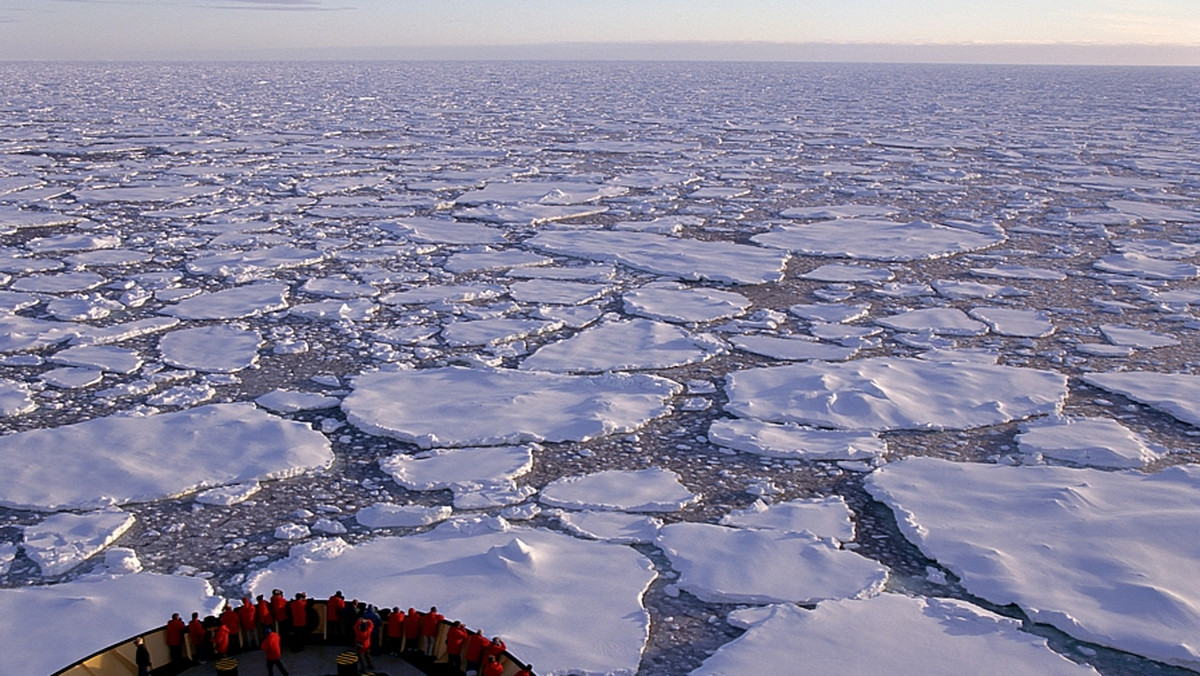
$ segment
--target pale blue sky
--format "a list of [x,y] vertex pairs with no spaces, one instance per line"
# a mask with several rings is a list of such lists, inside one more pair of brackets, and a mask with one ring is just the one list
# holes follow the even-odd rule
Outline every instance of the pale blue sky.
[[[1107,54],[1097,60],[1142,62],[1147,54],[1171,55],[1161,60],[1200,64],[1200,0],[0,0],[0,59],[345,58],[394,58],[474,56],[561,57],[576,53],[607,58],[636,58],[642,53],[693,58],[706,54],[693,43],[727,43],[713,55],[800,58],[817,54],[882,54],[938,54],[933,45],[956,45],[944,53],[1028,55],[1074,53]],[[856,46],[826,52],[759,45],[749,50],[744,43],[844,43]],[[963,47],[982,43],[1008,45],[997,52]],[[867,47],[875,43],[907,46],[908,52]],[[1123,50],[1081,48],[1113,44],[1142,46]],[[669,49],[646,52],[646,43],[669,43]],[[1013,43],[1041,45],[1023,53]]]

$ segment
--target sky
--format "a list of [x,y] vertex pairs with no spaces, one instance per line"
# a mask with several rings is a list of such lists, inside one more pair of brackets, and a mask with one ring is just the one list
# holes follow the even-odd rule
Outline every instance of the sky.
[[487,58],[658,58],[760,60],[897,60],[1035,62],[1155,63],[1200,65],[1200,0],[0,0],[0,60]]

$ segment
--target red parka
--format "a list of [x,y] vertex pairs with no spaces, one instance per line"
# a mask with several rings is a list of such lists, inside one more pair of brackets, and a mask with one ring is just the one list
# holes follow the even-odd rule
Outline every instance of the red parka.
[[193,647],[202,646],[205,642],[207,632],[202,622],[198,619],[192,619],[188,624],[188,632],[189,638]]
[[448,630],[446,641],[447,645],[448,654],[453,655],[460,655],[465,644],[468,638],[468,633],[466,629],[460,625],[452,625]]
[[476,662],[482,659],[484,648],[489,645],[489,641],[480,632],[469,634],[467,645],[466,660],[469,662]]
[[275,622],[274,615],[270,603],[265,599],[260,599],[256,606],[256,618],[259,625],[264,626],[269,626]]
[[504,671],[503,663],[493,660],[484,663],[481,672],[481,676],[502,676]]
[[240,619],[236,611],[227,605],[226,608],[220,616],[221,625],[227,628],[230,633],[236,633],[240,631],[241,625]]
[[270,600],[270,604],[275,622],[284,622],[287,618],[287,607],[288,603],[285,597],[281,594],[274,594]]
[[400,639],[404,634],[404,614],[397,612],[393,612],[388,615],[386,622],[386,633],[389,638],[394,639]]
[[360,647],[364,651],[369,650],[374,627],[374,623],[366,619],[362,619],[354,625],[354,638],[356,646]]
[[407,639],[412,640],[417,638],[420,632],[420,615],[415,609],[410,607],[405,617],[404,622],[405,635]]
[[293,627],[298,628],[304,628],[307,623],[307,615],[306,611],[307,603],[307,599],[303,598],[297,598],[288,603]]
[[250,598],[243,598],[242,605],[236,610],[240,621],[241,629],[245,631],[251,631],[256,628],[257,620],[257,614],[255,608],[250,602]]
[[272,631],[266,635],[262,642],[262,649],[267,660],[277,660],[281,658],[281,640],[279,634]]
[[214,651],[219,655],[225,655],[228,653],[230,632],[227,625],[221,624],[214,633],[213,642]]
[[186,625],[183,620],[177,617],[173,617],[166,625],[166,630],[165,639],[168,646],[181,646],[183,642],[183,636],[186,630]]
[[499,637],[495,637],[484,649],[483,653],[483,657],[486,662],[488,657],[493,657],[498,660],[500,656],[506,649],[506,645]]
[[421,615],[421,634],[424,636],[436,636],[441,622],[445,618],[442,614],[432,610]]
[[345,602],[343,597],[335,595],[329,598],[327,604],[327,621],[331,623],[338,623],[341,619],[341,614],[345,607]]

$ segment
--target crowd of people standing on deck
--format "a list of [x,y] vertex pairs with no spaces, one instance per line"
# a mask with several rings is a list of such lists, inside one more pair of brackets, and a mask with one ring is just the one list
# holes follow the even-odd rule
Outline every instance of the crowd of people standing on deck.
[[[440,652],[439,638],[444,617],[435,607],[424,613],[410,607],[404,612],[399,607],[381,608],[352,599],[348,601],[339,590],[325,602],[325,630],[323,635],[315,634],[322,622],[314,603],[302,592],[288,600],[282,590],[274,589],[269,597],[243,597],[239,606],[227,604],[219,614],[202,618],[194,611],[187,622],[176,612],[166,624],[165,637],[172,665],[181,668],[251,650],[261,650],[266,660],[269,675],[289,676],[282,655],[285,642],[294,651],[302,651],[307,643],[320,642],[354,647],[360,672],[374,669],[373,657],[384,653],[404,658],[420,667],[432,665]],[[480,676],[502,676],[505,668],[500,656],[507,650],[501,637],[488,638],[479,630],[473,631],[454,620],[447,629],[444,638],[450,673],[474,673]],[[532,665],[526,665],[513,676],[533,676]],[[191,646],[190,661],[185,655],[185,643]]]

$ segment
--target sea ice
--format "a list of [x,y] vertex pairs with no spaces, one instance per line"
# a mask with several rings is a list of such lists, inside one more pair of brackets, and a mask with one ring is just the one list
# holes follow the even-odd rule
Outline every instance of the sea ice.
[[1086,383],[1130,398],[1164,412],[1184,422],[1200,427],[1200,376],[1182,373],[1165,373],[1141,371],[1123,371],[1115,372],[1086,374],[1081,378]]
[[708,322],[740,315],[751,306],[751,302],[740,294],[730,291],[701,288],[691,288],[675,283],[666,282],[647,285],[624,294],[623,299],[625,312],[629,314],[668,322],[688,324]]
[[911,310],[875,319],[877,323],[886,327],[905,332],[921,332],[928,331],[936,335],[967,336],[977,336],[987,333],[988,326],[967,316],[964,312],[956,308],[945,307],[943,308],[926,308]]
[[1045,676],[1095,676],[1098,672],[1085,665],[1078,665],[1049,649],[1046,640],[1021,631],[1020,623],[955,599],[917,598],[886,592],[868,599],[824,601],[811,611],[784,604],[734,611],[728,621],[747,629],[745,634],[720,648],[689,676],[721,676],[752,673],[764,676],[791,676],[798,673],[841,673],[868,676],[958,676],[966,670],[978,674],[1037,674]]
[[473,448],[437,449],[413,455],[399,454],[379,460],[380,468],[391,476],[397,483],[411,490],[424,491],[450,489],[456,493],[477,490],[485,486],[509,486],[514,479],[527,473],[533,467],[533,449],[528,446],[497,446]]
[[886,442],[875,433],[819,429],[804,427],[791,423],[773,423],[750,419],[718,419],[711,424],[708,431],[708,441],[723,447],[769,457],[792,458],[814,460],[863,460],[881,456],[887,452]]
[[93,369],[110,373],[125,374],[131,374],[143,365],[142,359],[135,350],[115,346],[81,345],[68,348],[55,353],[50,358],[50,362],[72,366]]
[[1094,264],[1094,268],[1107,272],[1149,279],[1170,280],[1178,280],[1193,279],[1200,275],[1200,267],[1193,264],[1155,258],[1137,253],[1120,253],[1102,257]]
[[727,376],[728,410],[737,416],[782,423],[788,422],[853,430],[940,429],[969,429],[1058,411],[1067,394],[1067,378],[1061,374],[1025,368],[963,362],[932,362],[913,359],[878,357],[842,363],[812,362],[737,371]]
[[597,510],[585,510],[583,511],[560,511],[558,518],[561,524],[570,532],[588,538],[618,544],[650,544],[657,538],[662,521],[659,517],[642,514],[631,514],[620,512]]
[[821,342],[815,339],[803,336],[781,337],[770,335],[745,335],[730,339],[734,346],[741,350],[780,360],[794,361],[813,360],[842,361],[853,358],[860,350],[855,347],[845,347]]
[[1136,433],[1114,420],[1103,418],[1063,418],[1042,422],[1030,422],[1023,425],[1021,433],[1015,436],[1019,448],[1025,455],[1040,456],[1082,465],[1104,468],[1133,468],[1140,467],[1158,458],[1162,449],[1155,450],[1144,436]]
[[[127,575],[89,577],[77,581],[47,586],[35,586],[0,590],[0,610],[6,617],[21,617],[22,621],[11,623],[0,635],[0,650],[5,656],[5,670],[13,674],[49,674],[68,666],[71,662],[165,623],[174,612],[197,611],[202,617],[218,613],[226,600],[212,595],[212,589],[207,580],[171,575],[138,573]],[[47,627],[73,627],[86,629],[61,632],[51,649],[45,645]]]
[[757,500],[748,508],[731,512],[722,518],[719,523],[726,526],[795,532],[808,532],[820,538],[833,538],[842,542],[849,542],[855,539],[855,528],[850,510],[842,496],[835,495],[829,497],[770,504]]
[[880,593],[889,573],[880,563],[838,547],[809,533],[735,528],[696,522],[681,522],[666,525],[661,530],[657,543],[680,574],[678,586],[705,601],[723,603],[794,603],[811,604],[827,599],[864,597]]
[[258,360],[262,338],[257,331],[247,330],[224,324],[220,324],[170,331],[159,339],[159,348],[166,363],[179,368],[190,369],[202,372],[232,373],[252,367]]
[[314,393],[277,389],[255,398],[256,404],[271,411],[282,414],[296,413],[300,411],[317,410],[336,407],[341,403],[340,398]]
[[979,307],[971,309],[968,313],[970,317],[986,323],[992,332],[999,335],[1007,336],[1036,338],[1048,336],[1054,333],[1056,327],[1044,311],[1036,310],[995,307]]
[[866,317],[871,309],[870,303],[852,304],[830,303],[817,303],[815,304],[797,304],[789,307],[788,311],[799,318],[822,323],[843,323]]
[[555,331],[563,327],[563,322],[516,318],[499,318],[468,321],[451,321],[442,328],[440,335],[447,345],[454,347],[492,345]]
[[1173,467],[1155,474],[1044,466],[1011,466],[953,462],[930,458],[909,458],[878,469],[866,479],[871,494],[895,510],[902,532],[926,554],[955,573],[969,592],[1000,605],[1016,603],[1036,622],[1048,623],[1078,638],[1193,669],[1200,667],[1200,653],[1191,638],[1200,632],[1200,595],[1194,582],[1194,571],[1200,560],[1200,541],[1179,534],[1198,532],[1200,521],[1195,506],[1200,498],[1200,471],[1194,466]]
[[752,241],[762,245],[810,255],[838,256],[879,261],[902,261],[938,258],[953,254],[986,248],[1004,241],[1001,234],[976,232],[917,220],[906,223],[866,218],[850,218],[800,225],[777,226],[773,230],[751,237]]
[[426,526],[442,521],[450,517],[453,510],[447,506],[401,505],[386,503],[376,503],[358,511],[355,518],[360,525],[373,529]]
[[630,676],[637,671],[649,631],[649,617],[640,600],[655,575],[651,562],[629,546],[586,540],[541,529],[511,527],[501,520],[484,521],[451,520],[426,533],[400,538],[384,538],[351,547],[343,544],[309,558],[305,549],[251,577],[246,586],[253,594],[274,588],[306,591],[310,596],[323,597],[345,586],[345,580],[355,580],[357,597],[423,608],[436,605],[441,612],[491,636],[502,632],[509,650],[537,666],[537,673]]
[[800,278],[818,281],[835,282],[853,282],[877,284],[891,281],[895,275],[889,270],[860,265],[832,264],[825,264],[801,275]]
[[1151,349],[1179,345],[1180,341],[1172,336],[1133,327],[1108,324],[1103,324],[1099,327],[1102,334],[1113,344],[1143,349]]
[[545,345],[523,360],[520,366],[521,370],[586,373],[662,368],[666,368],[702,362],[726,351],[725,344],[710,334],[695,334],[674,325],[645,319],[610,321],[585,329],[571,338]]
[[543,232],[526,241],[527,245],[554,253],[625,265],[631,268],[686,280],[701,280],[729,284],[757,284],[780,281],[789,256],[774,250],[728,242],[685,239],[648,233],[621,231],[562,231]]
[[658,468],[650,468],[642,470],[608,470],[586,475],[563,477],[552,482],[542,489],[539,499],[545,505],[578,510],[597,510],[639,512],[674,512],[698,500],[700,496],[693,493],[684,486],[675,472]]
[[22,547],[27,556],[38,565],[43,576],[57,576],[70,571],[110,544],[134,525],[135,517],[131,514],[115,508],[77,514],[64,512],[50,516],[38,523],[25,528]]
[[426,448],[512,444],[533,441],[582,441],[602,436],[633,431],[649,421],[668,414],[672,408],[665,402],[683,388],[664,378],[646,375],[608,374],[597,376],[577,376],[503,369],[449,367],[406,371],[366,373],[353,379],[353,391],[341,404],[348,421],[367,432],[388,436]]
[[211,320],[251,317],[287,308],[288,285],[278,282],[268,282],[253,283],[212,292],[206,292],[183,300],[171,306],[167,306],[162,312],[180,319],[198,320],[213,319]]
[[464,223],[447,219],[421,218],[413,218],[393,222],[376,224],[383,230],[394,233],[415,241],[449,244],[501,244],[507,242],[501,229],[474,223]]
[[519,302],[541,305],[545,304],[566,305],[574,306],[597,300],[612,291],[612,287],[588,282],[556,279],[529,279],[509,284],[509,296]]
[[6,379],[0,379],[0,417],[11,417],[30,412],[36,409],[37,405],[32,397],[32,393],[25,384]]
[[17,508],[51,510],[105,506],[174,497],[200,488],[257,479],[285,478],[330,465],[333,459],[329,441],[306,424],[284,420],[244,403],[215,405],[143,417],[108,416],[55,428],[36,429],[0,437],[0,464],[9,469],[0,475],[0,504]]

